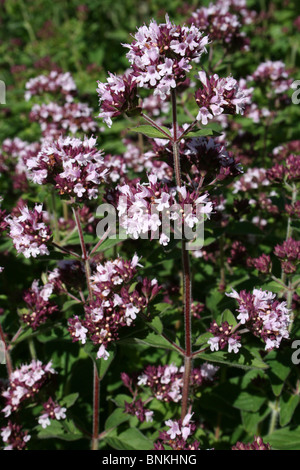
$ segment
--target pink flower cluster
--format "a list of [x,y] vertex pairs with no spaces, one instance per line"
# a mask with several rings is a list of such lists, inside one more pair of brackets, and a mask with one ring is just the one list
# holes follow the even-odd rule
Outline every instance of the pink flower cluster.
[[33,397],[39,392],[41,388],[51,376],[56,373],[52,366],[51,360],[48,364],[44,365],[38,360],[33,360],[29,365],[25,364],[13,371],[10,377],[10,383],[7,389],[1,393],[5,400],[5,406],[2,410],[6,418],[18,409],[23,401]]
[[284,93],[290,89],[293,79],[289,78],[289,74],[286,69],[285,64],[281,61],[272,61],[268,60],[267,62],[261,63],[251,76],[248,78],[260,83],[266,83],[270,82],[272,87],[277,95]]
[[246,451],[252,450],[256,450],[254,451],[261,450],[271,450],[271,447],[269,443],[264,443],[263,439],[262,438],[258,436],[254,436],[254,439],[252,443],[249,443],[245,444],[241,442],[237,442],[232,448],[232,450],[248,450]]
[[111,342],[119,339],[119,330],[124,327],[133,325],[138,313],[144,311],[148,304],[157,294],[160,289],[155,278],[152,282],[146,278],[140,279],[134,289],[130,289],[139,265],[137,255],[134,255],[131,261],[124,260],[120,258],[97,265],[95,273],[91,276],[94,298],[85,308],[85,316],[82,320],[77,315],[69,320],[69,331],[74,342],[79,341],[84,345],[89,338],[94,345],[100,346],[97,353],[97,358],[108,359],[109,355],[107,348]]
[[51,422],[50,420],[62,420],[66,418],[66,413],[67,409],[64,407],[62,407],[50,397],[47,401],[48,402],[43,403],[44,413],[42,413],[38,419],[38,423],[45,429],[46,427],[50,426]]
[[286,301],[280,302],[276,300],[276,295],[271,292],[260,289],[254,289],[252,294],[243,290],[239,293],[234,290],[230,293],[226,295],[237,300],[239,307],[237,310],[238,314],[237,318],[241,324],[246,326],[254,335],[260,338],[264,341],[266,350],[271,350],[279,347],[282,340],[289,337],[290,311],[287,307]]
[[230,12],[230,2],[226,2],[219,0],[216,4],[211,4],[207,7],[202,7],[193,12],[189,22],[194,24],[205,34],[207,34],[212,41],[221,41],[226,48],[233,49],[249,50],[249,41],[241,30],[242,25],[238,17],[235,13]]
[[46,93],[56,93],[61,96],[63,96],[65,100],[69,102],[73,101],[73,96],[77,89],[74,80],[69,72],[63,73],[53,70],[55,71],[51,71],[49,75],[41,75],[31,79],[26,83],[26,90],[25,97],[26,101],[30,100],[32,96],[39,95]]
[[[217,141],[217,139],[204,137],[188,139],[183,150],[183,152],[186,158],[182,165],[182,171],[188,174],[193,174],[193,182],[198,183],[205,177],[205,184],[208,184],[216,178],[222,179],[228,176],[236,176],[242,173],[242,166],[236,162],[231,152],[228,152],[223,144]],[[186,171],[187,162],[188,160],[189,164]]]
[[170,93],[171,89],[173,89],[186,79],[186,75],[192,68],[191,62],[198,61],[203,53],[207,51],[205,46],[208,44],[208,37],[203,35],[201,31],[193,25],[189,26],[177,26],[170,21],[168,16],[166,16],[166,22],[158,25],[153,19],[148,26],[144,25],[138,29],[131,44],[124,44],[129,50],[127,57],[132,65],[133,72],[136,77],[136,81],[139,87],[150,88],[155,89],[154,94],[159,94],[164,100]]
[[261,188],[270,185],[270,181],[267,177],[267,170],[263,168],[249,168],[238,180],[234,182],[233,187],[233,194],[236,194],[240,192],[246,192],[250,190]]
[[76,138],[67,137],[65,138],[61,137],[55,142],[45,142],[37,156],[27,160],[27,165],[30,179],[35,183],[40,184],[44,184],[49,183],[55,186],[61,196],[74,199],[79,202],[98,198],[99,184],[105,180],[108,171],[104,164],[103,153],[96,148],[96,139],[91,137],[83,140]]
[[173,450],[199,450],[200,443],[198,441],[190,442],[192,443],[187,442],[188,438],[194,434],[196,430],[196,426],[191,420],[193,413],[188,413],[183,420],[170,420],[165,421],[165,425],[170,429],[160,432],[158,441],[154,445],[154,450],[166,450],[165,446],[169,447]]
[[208,331],[213,334],[213,337],[208,340],[208,343],[210,347],[211,351],[216,351],[221,350],[228,346],[228,352],[231,353],[231,352],[238,353],[241,346],[240,340],[241,338],[238,334],[234,332],[234,329],[232,325],[229,325],[227,321],[221,323],[221,326],[218,326],[217,322],[214,321],[210,326]]
[[[173,363],[169,365],[155,367],[150,365],[146,367],[144,371],[137,377],[137,386],[145,390],[149,389],[152,396],[161,401],[178,403],[182,397],[183,377],[184,367],[178,367]],[[215,375],[219,368],[205,362],[201,367],[192,369],[191,374],[190,385],[194,391],[198,388],[213,381]],[[132,381],[128,378],[127,374],[122,374],[122,381],[131,389],[132,387]]]
[[101,110],[99,116],[106,123],[109,128],[112,124],[112,118],[120,115],[126,113],[129,115],[136,113],[138,114],[141,110],[138,106],[137,85],[136,78],[129,69],[123,76],[117,76],[110,73],[106,83],[102,83],[98,80],[98,86],[97,90],[99,97],[99,102]]
[[33,210],[30,210],[27,206],[19,207],[18,210],[20,215],[11,215],[6,218],[6,220],[9,226],[9,234],[18,253],[22,253],[26,258],[35,257],[39,255],[50,255],[47,246],[52,236],[52,234],[50,229],[45,222],[48,218],[47,212],[43,211],[43,207],[42,204],[36,204]]
[[260,273],[266,274],[270,273],[271,269],[271,259],[269,255],[263,254],[257,258],[248,258],[247,262],[248,266],[252,266],[257,269]]
[[159,237],[160,244],[167,245],[170,240],[169,234],[164,232],[164,227],[160,219],[160,213],[166,214],[169,220],[179,221],[180,229],[182,228],[182,221],[184,218],[184,224],[192,229],[205,215],[209,217],[213,209],[212,204],[209,200],[207,194],[200,195],[195,191],[189,192],[185,186],[175,189],[162,182],[158,182],[157,176],[152,174],[148,176],[148,183],[142,183],[138,182],[134,184],[130,183],[118,186],[118,190],[120,195],[117,206],[121,225],[125,230],[127,234],[136,239],[151,231],[152,239],[159,235],[159,227],[162,226],[162,232]]
[[279,258],[281,262],[281,266],[283,270],[286,274],[290,274],[295,272],[300,260],[300,241],[297,241],[292,238],[288,238],[282,245],[276,245],[274,249],[274,254]]
[[37,142],[30,143],[22,140],[17,137],[12,139],[5,139],[2,144],[2,148],[0,150],[0,171],[3,173],[8,173],[13,182],[13,188],[16,190],[27,191],[28,187],[26,160],[35,155],[40,149],[40,144]]
[[49,316],[58,310],[58,306],[53,303],[49,299],[53,292],[54,288],[53,283],[48,283],[42,286],[43,287],[39,286],[39,282],[36,279],[32,284],[31,288],[24,294],[23,298],[28,307],[28,311],[22,314],[22,321],[29,326],[35,331],[41,324],[45,323]]
[[300,178],[300,155],[289,155],[285,161],[285,164],[281,164],[277,163],[271,168],[267,172],[267,177],[272,181],[278,182],[280,183],[285,180],[290,181],[298,181]]
[[203,86],[197,90],[195,94],[196,103],[200,109],[196,119],[204,125],[207,125],[209,119],[213,119],[215,116],[219,116],[223,113],[228,114],[243,114],[243,110],[248,101],[248,94],[243,91],[243,89],[238,86],[238,82],[233,77],[221,78],[216,74],[209,78],[204,71],[198,72],[198,77]]
[[28,435],[28,431],[23,431],[22,427],[19,425],[8,420],[7,426],[1,428],[1,434],[2,440],[5,444],[4,450],[24,450],[31,437],[29,433]]
[[47,104],[34,104],[30,113],[30,119],[39,123],[42,133],[45,138],[58,139],[63,134],[74,134],[79,131],[87,133],[96,131],[98,127],[92,117],[93,111],[87,104],[83,103],[68,102],[61,106],[53,101]]
[[137,417],[140,422],[152,422],[153,420],[153,416],[154,412],[146,408],[145,407],[145,403],[140,399],[138,399],[130,403],[125,402],[125,413],[132,415]]

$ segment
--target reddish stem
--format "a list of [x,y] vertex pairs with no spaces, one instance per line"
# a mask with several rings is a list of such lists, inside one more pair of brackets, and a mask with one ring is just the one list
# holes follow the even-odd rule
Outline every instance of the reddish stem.
[[94,362],[93,368],[94,366],[94,370],[93,395],[93,429],[92,446],[92,450],[98,450],[99,438],[99,412],[100,390],[100,381],[99,379],[97,367],[95,363]]

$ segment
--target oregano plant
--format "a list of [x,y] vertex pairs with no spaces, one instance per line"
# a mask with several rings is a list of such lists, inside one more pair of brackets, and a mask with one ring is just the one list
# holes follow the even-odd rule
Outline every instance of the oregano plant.
[[[265,19],[243,1],[218,1],[204,8],[187,7],[177,23],[167,13],[161,22],[152,19],[137,28],[123,48],[124,74],[107,72],[96,84],[91,95],[99,100],[98,114],[82,98],[71,73],[56,67],[28,79],[24,85],[28,116],[40,135],[28,142],[16,135],[3,141],[0,154],[1,188],[0,230],[1,269],[0,354],[1,432],[4,450],[75,449],[108,450],[262,450],[299,448],[299,378],[297,352],[300,244],[299,239],[299,140],[272,141],[286,108],[292,107],[288,94],[293,81],[287,67],[279,60],[259,60],[254,70],[249,43],[257,25],[265,26]],[[252,63],[248,75],[243,75],[242,65],[235,76],[228,65],[239,55]]]

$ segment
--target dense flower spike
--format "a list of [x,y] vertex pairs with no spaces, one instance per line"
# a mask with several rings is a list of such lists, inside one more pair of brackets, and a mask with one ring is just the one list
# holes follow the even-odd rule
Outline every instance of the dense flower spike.
[[149,303],[157,294],[160,289],[156,279],[150,280],[145,278],[139,279],[134,289],[130,288],[137,270],[137,266],[140,266],[138,258],[136,254],[131,261],[124,260],[120,258],[97,265],[95,273],[91,276],[92,286],[95,297],[85,308],[85,317],[81,320],[77,315],[69,320],[69,330],[73,341],[79,341],[84,345],[89,338],[98,347],[97,358],[102,358],[107,361],[109,355],[108,349],[110,342],[119,340],[119,330],[124,327],[133,325],[138,313],[143,312]]
[[137,85],[136,78],[130,70],[122,76],[118,76],[111,74],[107,80],[107,83],[102,83],[98,81],[98,86],[97,91],[99,95],[99,102],[101,110],[99,116],[110,128],[112,124],[112,118],[127,112],[128,115],[137,114],[142,110],[138,106]]
[[289,78],[289,74],[286,69],[285,64],[281,61],[273,61],[275,62],[269,60],[263,63],[262,62],[249,78],[259,83],[266,83],[270,82],[275,94],[279,95],[286,92],[290,89],[293,79]]
[[50,397],[47,401],[48,402],[43,403],[44,413],[41,414],[38,419],[38,422],[44,429],[52,424],[50,420],[62,420],[66,418],[66,413],[67,409],[64,407],[62,407]]
[[[173,402],[178,403],[182,397],[183,377],[184,367],[177,367],[174,363],[164,366],[147,366],[143,372],[137,377],[136,385],[149,393],[158,400],[165,402]],[[200,368],[192,368],[190,385],[195,392],[197,388],[210,383],[214,380],[215,375],[219,368],[205,362]],[[132,393],[133,380],[123,373],[122,378],[124,385],[128,387]]]
[[133,72],[136,77],[136,81],[139,87],[155,89],[154,94],[159,94],[163,100],[169,95],[172,88],[175,88],[186,79],[186,73],[190,71],[192,67],[191,62],[198,61],[203,53],[206,52],[206,46],[208,43],[208,37],[202,35],[199,29],[192,25],[190,27],[184,26],[178,26],[170,22],[168,15],[166,18],[166,23],[158,25],[153,19],[148,26],[144,25],[138,29],[131,44],[124,44],[129,50],[127,57],[132,65]]
[[145,407],[145,403],[140,399],[137,400],[130,403],[125,402],[125,413],[136,416],[140,422],[152,422],[153,420],[153,416],[154,412],[146,408]]
[[22,253],[26,258],[33,257],[40,255],[49,255],[47,244],[50,240],[52,236],[50,229],[45,222],[49,215],[43,210],[42,204],[36,204],[33,210],[30,210],[27,206],[19,207],[18,211],[20,215],[11,215],[6,218],[6,220],[9,226],[9,234],[18,253]]
[[216,74],[209,78],[204,71],[198,72],[198,77],[202,84],[202,87],[197,90],[195,94],[196,102],[200,109],[197,116],[197,120],[206,125],[209,119],[213,119],[215,116],[219,116],[223,113],[228,114],[243,114],[244,107],[248,102],[248,95],[244,92],[242,88],[239,88],[238,83],[233,77],[221,78]]
[[94,199],[98,197],[99,189],[99,184],[105,180],[108,171],[104,164],[103,153],[96,148],[96,139],[92,137],[83,140],[76,138],[65,137],[67,138],[59,138],[57,142],[45,142],[41,150],[37,156],[27,160],[27,166],[29,171],[29,175],[33,182],[39,184],[44,184],[48,183],[53,184],[61,195],[68,198],[72,198],[79,202],[85,200]]
[[241,30],[242,25],[237,15],[229,11],[230,6],[230,2],[219,1],[215,4],[210,3],[208,7],[202,7],[193,12],[189,22],[194,24],[202,31],[209,36],[212,41],[221,41],[226,48],[227,49],[234,49],[249,50],[249,41]]
[[212,333],[213,337],[208,340],[208,343],[210,347],[211,351],[216,351],[221,350],[228,346],[228,352],[238,353],[241,346],[240,340],[241,338],[238,334],[234,332],[233,326],[228,324],[228,322],[223,322],[220,327],[216,322],[213,322],[210,327],[208,331]]
[[38,360],[33,360],[29,365],[25,364],[12,372],[10,379],[10,384],[7,389],[1,393],[5,400],[5,406],[2,410],[6,418],[18,409],[23,401],[33,397],[39,392],[41,388],[51,376],[56,373],[52,366],[51,360],[48,364],[44,365]]
[[13,183],[13,187],[15,190],[28,191],[27,171],[26,160],[35,155],[40,149],[40,142],[35,142],[31,143],[22,140],[17,137],[13,139],[6,138],[3,142],[0,151],[0,172],[4,173],[9,175]]
[[296,271],[297,264],[299,264],[300,258],[300,241],[297,241],[291,238],[284,241],[282,245],[276,245],[274,249],[274,254],[280,259],[282,268],[286,274],[290,274]]
[[267,176],[270,180],[281,183],[281,182],[286,180],[290,182],[291,181],[299,181],[300,177],[300,155],[289,155],[286,160],[284,164],[280,164],[276,163],[273,167],[267,170]]
[[265,350],[271,350],[280,346],[282,339],[289,338],[290,311],[287,307],[286,301],[280,302],[276,300],[276,295],[271,292],[260,289],[254,289],[252,294],[245,291],[238,293],[234,290],[230,293],[225,295],[236,299],[239,305],[237,318],[241,324],[246,326],[254,335],[261,338],[265,343]]
[[241,442],[237,442],[232,448],[232,450],[248,450],[246,451],[253,450],[271,450],[271,447],[269,443],[264,443],[262,438],[258,436],[254,436],[254,439],[252,443],[249,443],[245,444]]
[[[5,210],[1,210],[0,208],[0,236],[2,232],[5,231],[8,226],[8,224],[6,220],[7,214]],[[1,199],[0,201],[1,203]]]
[[32,284],[31,289],[25,292],[23,298],[26,303],[28,307],[28,311],[22,314],[22,321],[26,324],[30,326],[35,331],[39,326],[47,321],[48,317],[58,310],[58,306],[54,304],[49,299],[54,289],[54,283],[48,283],[41,287],[40,288],[39,283],[36,279]]
[[[151,238],[159,238],[160,244],[167,245],[170,240],[170,233],[166,233],[170,227],[165,227],[160,219],[160,213],[164,214],[169,221],[174,220],[178,231],[182,232],[182,225],[191,229],[199,222],[204,220],[204,216],[209,217],[213,209],[212,205],[206,193],[200,195],[193,189],[190,193],[185,186],[176,189],[158,181],[157,175],[148,175],[148,183],[127,184],[117,187],[120,195],[117,206],[121,225],[132,238],[136,239],[140,237],[147,236],[151,231]],[[161,234],[159,236],[159,227],[162,226]]]
[[73,79],[69,72],[63,73],[56,71],[51,71],[49,75],[41,75],[37,77],[30,79],[26,84],[26,89],[25,98],[27,101],[31,99],[32,96],[44,94],[44,93],[59,94],[59,96],[64,98],[65,101],[72,102],[74,94],[77,89]]
[[200,444],[198,441],[190,442],[190,437],[194,434],[196,429],[196,425],[191,421],[192,413],[190,413],[185,416],[183,420],[170,420],[165,421],[165,425],[169,427],[169,430],[160,432],[159,439],[154,445],[154,450],[165,450],[165,446],[171,447],[172,450],[198,450]]
[[271,263],[271,259],[269,255],[263,254],[257,258],[248,258],[247,263],[249,266],[253,266],[255,268],[260,272],[264,274],[266,274],[270,273],[272,264]]
[[170,104],[168,102],[161,99],[160,95],[150,95],[150,96],[143,99],[142,104],[142,108],[150,117],[154,117],[159,116],[163,113],[164,114],[168,113],[170,108]]
[[267,177],[267,170],[263,168],[249,168],[238,180],[234,182],[233,187],[233,193],[236,194],[240,192],[246,192],[250,190],[256,189],[268,186],[270,185],[270,181]]
[[79,131],[86,133],[91,133],[98,130],[98,126],[92,117],[93,111],[86,103],[66,103],[62,106],[54,102],[47,103],[49,104],[34,105],[30,113],[30,119],[33,121],[37,121],[41,127],[43,137],[50,139],[58,139],[61,135],[74,134]]
[[8,420],[7,426],[1,428],[1,434],[2,440],[5,444],[4,450],[24,450],[26,447],[28,442],[31,438],[30,434],[28,434],[28,431],[23,431],[21,426]]
[[[236,162],[231,152],[228,152],[223,144],[217,141],[217,139],[204,137],[200,137],[198,138],[192,138],[188,140],[183,151],[183,152],[190,164],[188,168],[187,174],[193,174],[193,180],[196,180],[196,184],[203,180],[207,184],[211,183],[216,177],[222,179],[227,176],[236,176],[242,174],[242,168],[240,164]],[[186,160],[183,163],[183,172],[187,164]]]

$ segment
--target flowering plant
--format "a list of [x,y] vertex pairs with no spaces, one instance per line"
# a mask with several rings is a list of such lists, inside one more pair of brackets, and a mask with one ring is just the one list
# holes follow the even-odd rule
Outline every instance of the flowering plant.
[[[207,449],[250,450],[299,449],[299,384],[298,363],[300,242],[299,238],[300,142],[297,138],[296,109],[289,95],[299,60],[296,51],[283,62],[285,48],[272,37],[282,18],[276,2],[270,12],[247,0],[217,0],[205,6],[172,7],[163,16],[157,11],[132,33],[139,20],[122,32],[116,54],[104,35],[102,49],[71,47],[71,58],[45,57],[34,64],[35,72],[20,66],[11,68],[12,90],[21,85],[24,98],[22,113],[9,108],[1,109],[14,129],[3,135],[0,151],[0,411],[1,447],[6,450],[61,449],[187,451]],[[75,26],[64,23],[59,34],[81,34],[90,46],[97,26],[93,1],[77,8]],[[55,30],[52,25],[36,32],[24,5],[24,22],[33,47],[50,43]],[[270,34],[270,59],[264,56],[265,44],[259,43],[257,31]],[[290,24],[292,5],[285,5],[292,40],[299,23]],[[126,2],[117,2],[126,17]],[[85,62],[92,57],[103,66]],[[5,15],[10,15],[10,7],[5,3]],[[111,12],[103,11],[108,22]],[[88,21],[93,27],[86,31]]]

